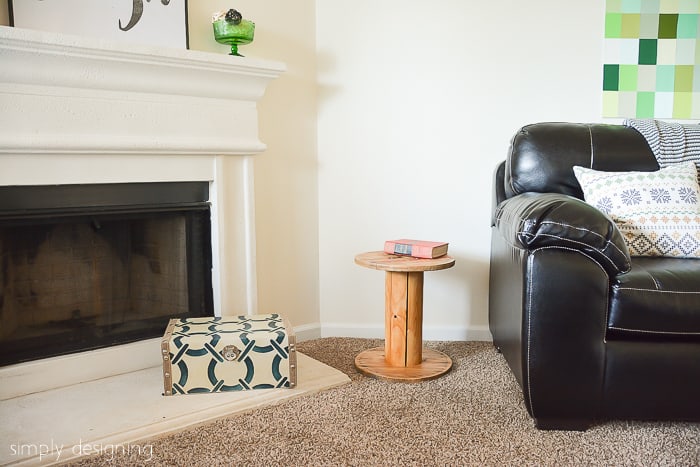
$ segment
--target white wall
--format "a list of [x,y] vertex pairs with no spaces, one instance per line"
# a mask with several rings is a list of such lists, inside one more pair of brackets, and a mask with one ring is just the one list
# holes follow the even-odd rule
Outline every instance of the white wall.
[[455,268],[425,274],[424,339],[487,338],[488,276],[492,174],[498,161],[504,159],[512,135],[522,125],[539,121],[601,121],[601,89],[604,1],[582,2],[504,0],[489,2],[394,0],[349,2],[323,1],[316,2],[319,91],[318,107],[320,304],[324,335],[353,335],[383,336],[384,273],[356,266],[352,260],[358,252],[381,249],[385,239],[406,237],[448,241],[450,254],[456,258]]

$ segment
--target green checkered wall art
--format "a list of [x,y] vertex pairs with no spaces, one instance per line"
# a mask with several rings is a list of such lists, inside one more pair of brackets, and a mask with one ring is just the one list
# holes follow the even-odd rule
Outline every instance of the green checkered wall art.
[[642,118],[700,119],[700,0],[607,0],[605,18],[605,53],[603,71],[603,116],[608,117]]

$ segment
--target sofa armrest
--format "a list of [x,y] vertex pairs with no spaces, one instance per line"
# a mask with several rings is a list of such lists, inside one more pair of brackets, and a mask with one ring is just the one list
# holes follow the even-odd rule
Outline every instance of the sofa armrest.
[[578,250],[584,253],[597,262],[611,275],[627,272],[631,266],[629,252],[620,232],[612,220],[594,207],[577,198],[557,193],[537,193],[527,192],[508,199],[498,205],[495,215],[495,226],[506,242],[517,248],[528,250],[543,248],[560,248]]

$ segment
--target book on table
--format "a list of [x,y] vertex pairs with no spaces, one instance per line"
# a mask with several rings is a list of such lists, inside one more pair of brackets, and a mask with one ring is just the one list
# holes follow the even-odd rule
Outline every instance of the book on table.
[[419,240],[409,239],[385,240],[384,248],[384,252],[389,254],[406,255],[421,258],[436,258],[447,254],[448,247],[448,243],[442,242]]

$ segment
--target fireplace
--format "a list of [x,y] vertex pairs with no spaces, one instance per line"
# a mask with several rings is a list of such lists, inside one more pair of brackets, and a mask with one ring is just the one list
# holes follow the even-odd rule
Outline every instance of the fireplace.
[[132,342],[160,336],[169,317],[213,316],[211,273],[211,241],[208,184],[201,182],[108,184],[0,187],[0,366]]
[[[153,184],[195,184],[208,188],[208,195],[190,215],[177,210],[158,213],[158,220],[144,222],[140,218],[145,212],[127,214],[133,224],[107,233],[109,220],[123,215],[114,211],[104,218],[89,216],[69,227],[66,214],[51,226],[52,236],[59,245],[67,237],[84,236],[100,246],[75,255],[96,258],[107,252],[114,255],[110,268],[122,281],[137,286],[149,280],[154,285],[161,279],[155,271],[176,266],[157,260],[142,239],[163,230],[180,231],[197,228],[210,231],[211,263],[200,266],[211,271],[179,277],[180,285],[196,276],[211,278],[211,304],[193,308],[192,301],[207,302],[209,297],[192,298],[188,281],[188,297],[168,297],[180,302],[168,305],[168,315],[178,315],[186,306],[191,313],[204,312],[222,316],[257,313],[255,212],[253,158],[266,147],[258,138],[258,101],[263,97],[267,84],[284,71],[284,65],[278,62],[185,50],[119,44],[71,36],[0,26],[0,120],[0,187],[15,187],[98,186],[102,185],[143,187]],[[0,399],[152,367],[160,364],[159,339],[141,339],[136,342],[0,367]],[[102,322],[112,325],[107,311],[96,313],[93,309],[106,306],[104,300],[75,287],[74,294],[93,308],[67,304],[58,317],[46,320],[57,327],[77,328]],[[131,267],[143,266],[147,277],[140,281],[124,271],[123,257],[131,255]],[[133,309],[152,311],[151,301],[136,301],[132,293]],[[28,263],[37,247],[28,240],[22,254]],[[80,283],[105,280],[96,273],[87,272]],[[30,235],[45,237],[46,224]],[[128,249],[116,239],[128,238],[131,245]],[[102,296],[115,293],[108,287],[99,292]],[[3,257],[12,257],[7,249],[0,248]],[[58,275],[52,279],[57,284],[66,279]],[[95,198],[94,193],[77,198]],[[53,200],[54,193],[41,199]]]

